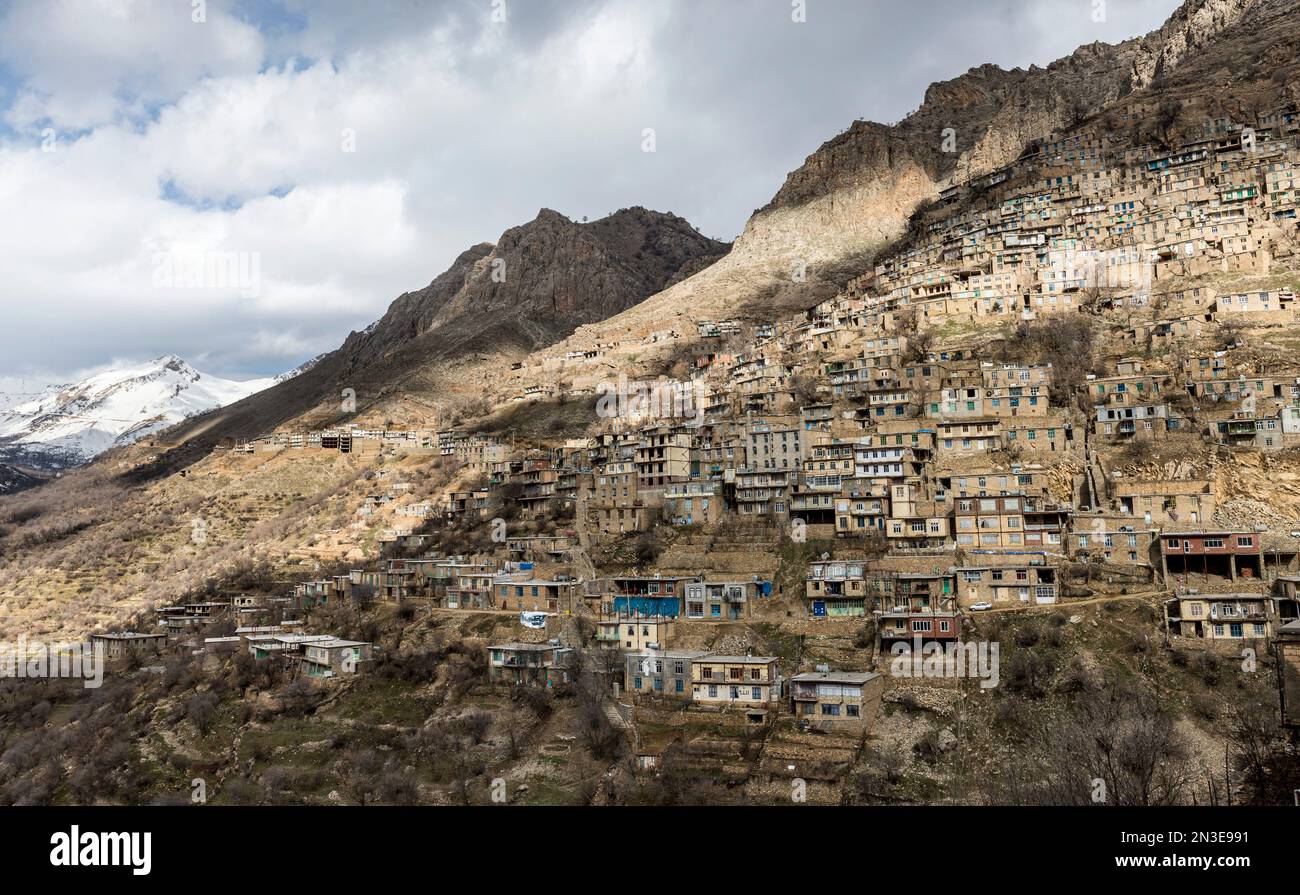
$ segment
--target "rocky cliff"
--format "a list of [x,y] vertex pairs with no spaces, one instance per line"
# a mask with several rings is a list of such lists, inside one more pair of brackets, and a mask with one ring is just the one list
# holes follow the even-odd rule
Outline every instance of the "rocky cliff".
[[575,223],[552,209],[542,209],[533,221],[504,232],[496,245],[482,244],[469,249],[425,289],[400,296],[376,325],[348,340],[341,350],[362,362],[381,357],[418,338],[441,357],[464,351],[530,350],[562,338],[578,326],[614,316],[723,255],[729,246],[704,237],[681,217],[632,207],[591,223]]
[[[1007,70],[988,64],[929,87],[920,108],[895,125],[858,121],[814,151],[767,204],[754,213],[730,253],[724,260],[608,325],[618,329],[686,307],[699,316],[719,316],[745,309],[760,312],[767,298],[792,288],[792,271],[805,271],[807,279],[797,288],[816,300],[818,280],[836,282],[847,271],[862,271],[876,252],[903,234],[912,212],[952,183],[995,170],[1015,160],[1031,141],[1078,126],[1134,93],[1158,94],[1178,72],[1191,82],[1216,81],[1215,72],[1248,71],[1251,77],[1271,77],[1277,66],[1294,65],[1294,57],[1261,62],[1261,47],[1268,45],[1270,58],[1287,52],[1296,29],[1285,27],[1284,17],[1295,14],[1296,0],[1187,0],[1157,32],[1117,44],[1091,43],[1045,67]],[[1269,42],[1251,40],[1263,28],[1273,28]]]

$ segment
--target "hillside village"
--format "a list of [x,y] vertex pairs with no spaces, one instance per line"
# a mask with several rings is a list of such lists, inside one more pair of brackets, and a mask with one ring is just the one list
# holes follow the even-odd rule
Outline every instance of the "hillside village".
[[[737,526],[800,543],[829,540],[864,556],[858,578],[930,575],[931,598],[917,608],[953,612],[973,606],[1047,605],[1065,599],[1070,564],[1095,564],[1129,583],[1184,592],[1247,592],[1300,573],[1299,516],[1283,498],[1264,508],[1235,498],[1216,471],[1300,446],[1300,367],[1288,349],[1297,306],[1285,259],[1296,257],[1296,165],[1300,113],[1265,113],[1251,125],[1207,121],[1204,137],[1167,152],[1125,149],[1116,155],[1090,133],[1042,143],[1009,169],[947,191],[940,204],[919,214],[926,238],[851,282],[846,292],[794,318],[764,323],[698,321],[694,340],[671,334],[680,379],[600,381],[602,348],[545,361],[543,384],[522,389],[508,401],[527,403],[555,398],[596,404],[591,435],[538,448],[468,431],[342,429],[272,435],[228,447],[233,453],[330,452],[437,456],[453,462],[461,484],[441,498],[402,502],[401,486],[367,498],[362,514],[395,502],[379,542],[408,551],[431,541],[431,530],[500,519],[495,558],[467,567],[493,573],[521,559],[564,567],[547,599],[506,603],[483,580],[460,582],[451,559],[392,560],[366,577],[384,598],[432,597],[442,606],[573,612],[583,600],[595,611],[616,591],[597,585],[588,554],[602,545],[673,526],[687,533]],[[809,617],[864,617],[883,608],[862,597],[814,588],[810,576]],[[737,618],[739,610],[682,601],[664,612],[689,618]],[[528,539],[508,533],[516,519],[540,531]],[[711,569],[645,569],[646,575],[705,572]],[[1246,637],[1199,625],[1197,636]],[[1294,619],[1294,607],[1282,604],[1273,620]],[[337,580],[327,587],[339,599],[349,590]]]
[[[962,651],[983,641],[981,616],[1052,613],[1058,624],[1109,601],[1152,606],[1149,627],[1167,649],[1267,660],[1275,643],[1294,687],[1294,642],[1300,635],[1300,481],[1285,460],[1300,444],[1300,361],[1296,361],[1300,111],[1263,112],[1251,121],[1206,120],[1200,137],[1166,149],[1113,144],[1102,129],[1037,142],[1011,167],[950,188],[913,218],[914,241],[806,312],[770,320],[702,320],[620,344],[584,344],[584,331],[501,377],[477,415],[580,407],[585,433],[521,438],[485,432],[470,412],[458,427],[349,427],[278,432],[223,447],[229,459],[332,455],[438,464],[447,486],[419,495],[395,468],[381,472],[348,529],[321,534],[317,556],[348,563],[336,573],[277,592],[163,606],[154,631],[105,634],[117,659],[181,647],[212,655],[243,652],[324,684],[366,674],[386,649],[312,624],[340,607],[393,607],[431,620],[487,619],[482,676],[488,686],[563,691],[588,678],[637,772],[655,774],[667,751],[695,741],[681,708],[714,723],[766,731],[765,752],[737,780],[819,779],[829,799],[892,706],[917,700],[917,683],[962,694],[962,677],[998,683],[988,655]],[[644,356],[659,376],[609,375]],[[949,658],[934,674],[909,663],[938,653]],[[353,547],[355,530],[372,534],[373,553]],[[1266,503],[1246,475],[1278,488]]]
[[72,679],[18,680],[17,652],[0,649],[0,802],[298,804],[1219,804],[1288,802],[1300,781],[1294,738],[1300,734],[1300,130],[1286,1],[1192,0],[1157,32],[1116,46],[1092,44],[1042,70],[980,68],[929,89],[923,106],[894,127],[859,121],[816,151],[731,245],[706,239],[681,218],[636,207],[581,225],[553,211],[465,252],[425,289],[400,295],[385,317],[271,389],[116,450],[0,503],[0,643],[88,641],[110,670],[96,689]]

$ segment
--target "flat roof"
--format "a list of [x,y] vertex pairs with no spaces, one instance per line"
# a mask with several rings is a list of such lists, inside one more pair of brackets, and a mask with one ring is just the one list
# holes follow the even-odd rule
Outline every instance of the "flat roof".
[[1178,536],[1184,537],[1195,536],[1240,535],[1247,535],[1264,534],[1253,530],[1217,529],[1206,529],[1204,530],[1195,530],[1161,531],[1161,537]]
[[1175,599],[1184,600],[1202,600],[1212,602],[1222,600],[1242,600],[1249,599],[1254,600],[1269,599],[1273,598],[1271,594],[1262,592],[1227,592],[1219,593],[1180,594]]
[[706,653],[702,658],[705,662],[732,663],[765,664],[776,661],[778,657],[772,656],[735,656],[715,655]]
[[702,658],[709,655],[708,650],[674,649],[661,649],[657,650],[647,649],[636,651],[625,651],[625,655],[646,658],[656,657],[669,658]]
[[806,672],[792,676],[790,680],[796,682],[833,682],[861,684],[881,676],[880,674],[872,672]]
[[565,649],[562,645],[546,643],[533,643],[511,642],[509,643],[490,645],[488,649],[497,650],[514,650],[537,651],[548,649]]

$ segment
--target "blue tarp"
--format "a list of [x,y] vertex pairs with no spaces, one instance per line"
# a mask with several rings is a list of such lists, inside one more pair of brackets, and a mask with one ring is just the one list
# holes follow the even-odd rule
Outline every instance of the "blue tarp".
[[680,609],[678,600],[674,597],[614,597],[614,610],[618,613],[628,612],[645,615],[678,616]]

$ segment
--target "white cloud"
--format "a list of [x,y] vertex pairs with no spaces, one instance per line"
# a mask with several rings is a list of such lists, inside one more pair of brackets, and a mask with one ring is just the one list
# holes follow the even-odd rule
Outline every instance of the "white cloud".
[[205,22],[193,22],[191,4],[174,0],[14,0],[0,23],[0,59],[25,83],[5,120],[19,130],[49,124],[58,129],[81,130],[116,120],[123,115],[142,115],[155,103],[173,101],[203,76],[256,73],[264,54],[264,41],[255,27],[232,17],[216,2],[209,3]]

